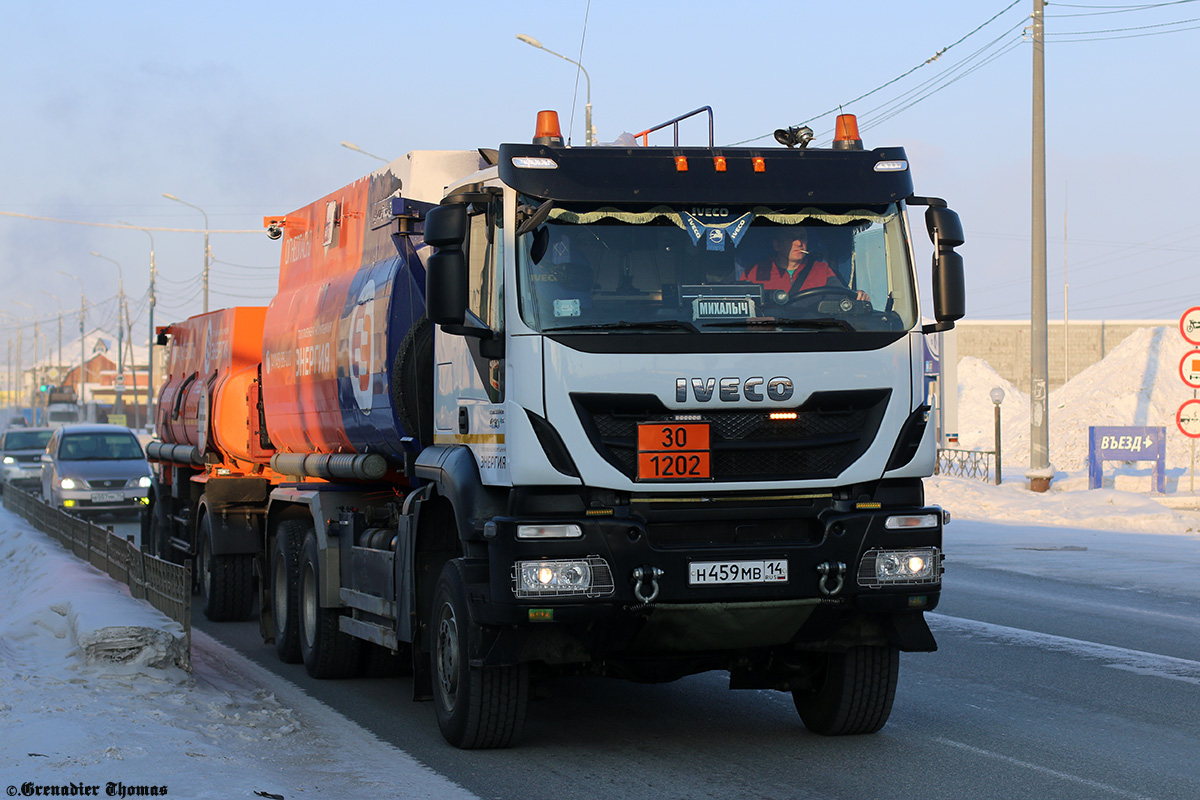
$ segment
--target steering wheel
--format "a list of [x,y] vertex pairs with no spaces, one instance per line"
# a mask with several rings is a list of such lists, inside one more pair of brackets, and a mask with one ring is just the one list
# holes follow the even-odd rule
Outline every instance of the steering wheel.
[[[857,303],[857,291],[843,287],[827,285],[789,292],[788,297],[788,303],[810,302],[815,298],[827,297],[831,299],[842,300],[843,310],[850,311]],[[845,305],[846,301],[852,305]]]

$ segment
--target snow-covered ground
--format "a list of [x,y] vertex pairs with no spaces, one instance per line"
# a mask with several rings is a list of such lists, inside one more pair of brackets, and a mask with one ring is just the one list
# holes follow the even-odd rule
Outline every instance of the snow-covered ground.
[[[0,786],[26,786],[96,786],[103,797],[110,781],[130,786],[167,787],[171,795],[201,798],[254,797],[474,797],[452,783],[202,633],[194,632],[191,675],[172,665],[172,648],[178,627],[0,507]],[[1135,333],[1106,359],[1051,395],[1051,459],[1060,471],[1048,494],[1030,493],[1022,473],[1028,462],[1028,400],[981,361],[965,359],[960,366],[960,441],[969,448],[991,449],[993,385],[1005,388],[1005,483],[997,487],[972,479],[941,477],[927,480],[927,500],[950,509],[954,518],[945,535],[949,571],[961,563],[1135,590],[1153,590],[1169,584],[1173,592],[1200,598],[1200,512],[1188,488],[1190,444],[1168,430],[1168,495],[1149,494],[1149,465],[1116,466],[1116,488],[1086,491],[1086,425],[1173,425],[1174,409],[1190,395],[1176,375],[1179,356],[1167,330],[1151,329]],[[339,769],[346,751],[355,753],[354,769]]]

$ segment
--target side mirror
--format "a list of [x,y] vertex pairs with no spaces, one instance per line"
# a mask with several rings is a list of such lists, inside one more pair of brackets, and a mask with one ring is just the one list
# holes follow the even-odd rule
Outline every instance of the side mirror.
[[425,217],[424,236],[425,242],[436,247],[436,252],[429,256],[427,265],[426,294],[427,317],[435,324],[461,326],[467,309],[469,285],[466,257],[462,249],[467,230],[466,204],[448,204],[430,210]]
[[953,250],[965,242],[961,220],[956,212],[944,206],[930,205],[925,214],[927,230],[936,249],[932,273],[934,316],[936,321],[935,330],[947,330],[953,328],[953,322],[965,316],[965,280],[962,256]]

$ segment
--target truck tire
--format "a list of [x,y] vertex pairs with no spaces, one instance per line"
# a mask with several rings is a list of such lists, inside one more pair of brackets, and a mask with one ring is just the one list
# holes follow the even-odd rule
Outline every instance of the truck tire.
[[300,549],[311,527],[300,520],[288,520],[280,525],[275,537],[270,560],[271,611],[275,646],[278,658],[284,663],[300,663],[302,659],[299,624],[299,559]]
[[470,666],[471,639],[480,635],[479,628],[471,622],[462,578],[453,561],[444,567],[435,589],[430,628],[431,644],[431,669],[435,709],[442,734],[450,744],[463,749],[504,748],[516,743],[523,727],[528,697],[528,665],[486,668]]
[[298,565],[299,572],[298,615],[299,645],[306,670],[310,676],[320,679],[354,677],[359,669],[361,641],[340,631],[339,620],[345,613],[342,609],[321,607],[319,593],[321,574],[318,543],[315,532],[310,527],[301,547]]
[[206,514],[202,519],[199,534],[201,548],[199,578],[203,612],[206,618],[213,621],[240,621],[248,619],[252,613],[254,599],[253,582],[253,555],[247,554],[213,555],[213,537],[210,516]]
[[899,667],[899,651],[893,646],[856,646],[843,653],[825,654],[823,669],[814,688],[793,690],[794,703],[803,723],[809,730],[822,735],[849,735],[875,733],[883,727],[889,717],[897,683]]

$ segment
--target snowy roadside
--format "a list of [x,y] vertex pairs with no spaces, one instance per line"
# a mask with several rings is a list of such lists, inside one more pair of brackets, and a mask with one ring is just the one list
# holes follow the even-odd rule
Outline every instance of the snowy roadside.
[[[169,653],[181,634],[179,627],[147,604],[130,598],[127,589],[73,556],[18,517],[0,507],[0,720],[0,783],[10,796],[26,796],[38,787],[97,787],[94,796],[119,796],[120,787],[159,787],[158,795],[195,798],[371,796],[473,798],[469,793],[295,688],[199,631],[192,633],[192,675],[174,665]],[[347,769],[345,753],[354,753],[354,765]],[[123,641],[133,647],[112,648]]]
[[1119,589],[1200,597],[1200,511],[1167,507],[1160,496],[1105,489],[1071,491],[1053,490],[1042,495],[1030,491],[1025,482],[994,486],[972,478],[938,477],[925,480],[927,502],[950,510],[952,523],[943,532],[948,576],[956,563]]

